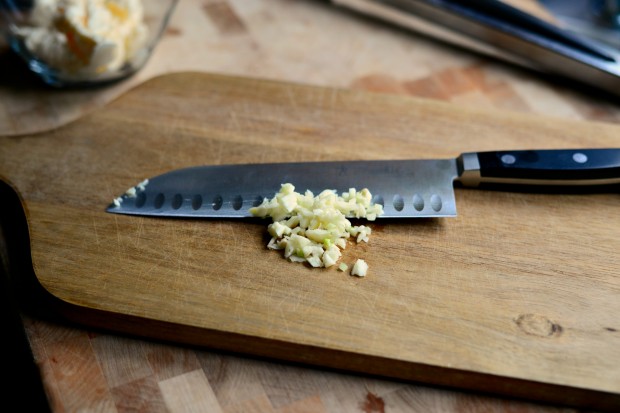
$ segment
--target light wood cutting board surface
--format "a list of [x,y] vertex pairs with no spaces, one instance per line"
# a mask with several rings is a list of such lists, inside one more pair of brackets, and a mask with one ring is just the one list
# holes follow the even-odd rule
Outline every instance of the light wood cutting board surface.
[[615,315],[620,311],[619,238],[618,194],[556,195],[457,190],[458,219],[377,221],[369,244],[349,245],[343,258],[347,263],[361,257],[371,265],[368,277],[359,279],[332,269],[314,269],[285,261],[279,253],[267,249],[266,223],[258,221],[148,219],[107,214],[103,211],[113,198],[141,180],[175,168],[194,165],[255,162],[454,157],[464,151],[501,149],[614,146],[619,131],[617,126],[564,120],[549,122],[541,117],[501,112],[486,112],[412,98],[195,73],[157,77],[129,92],[104,109],[57,130],[29,136],[3,138],[0,142],[0,177],[18,193],[28,221],[33,274],[52,299],[52,306],[65,317],[91,326],[227,350],[515,396],[601,408],[617,407],[620,395],[620,326]]

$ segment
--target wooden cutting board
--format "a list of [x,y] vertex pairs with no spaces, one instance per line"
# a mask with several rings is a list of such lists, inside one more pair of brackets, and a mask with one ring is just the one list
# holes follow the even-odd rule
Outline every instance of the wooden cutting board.
[[[343,251],[345,263],[363,257],[371,267],[364,279],[333,269],[315,269],[286,261],[279,252],[267,249],[266,221],[160,219],[112,215],[104,211],[113,198],[144,179],[176,168],[203,164],[368,159],[449,158],[466,151],[502,149],[617,147],[620,130],[618,126],[485,111],[411,98],[207,74],[183,73],[153,78],[97,112],[57,130],[35,135],[0,138],[0,178],[17,193],[27,221],[30,253],[14,253],[19,281],[36,281],[22,299],[41,303],[69,320],[115,331],[280,359],[525,398],[609,410],[620,407],[620,261],[619,194],[532,194],[456,189],[459,217],[448,219],[394,220],[373,222],[369,244],[351,244]],[[4,204],[4,214],[15,208]]]

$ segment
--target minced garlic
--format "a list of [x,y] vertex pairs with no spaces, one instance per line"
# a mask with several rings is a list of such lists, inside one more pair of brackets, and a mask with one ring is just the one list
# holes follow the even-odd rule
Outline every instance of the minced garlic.
[[[146,179],[141,182],[135,186],[131,187],[126,191],[124,195],[128,198],[136,198],[137,194],[142,191],[144,191],[150,180]],[[116,207],[120,207],[124,199],[122,196],[114,199],[112,203]]]
[[[273,222],[268,226],[268,231],[272,237],[267,246],[271,249],[284,250],[284,257],[294,262],[307,262],[313,267],[330,267],[336,264],[342,255],[340,251],[346,247],[346,240],[352,236],[359,242],[368,242],[371,228],[363,225],[353,226],[348,218],[364,218],[372,222],[384,212],[381,204],[371,204],[372,196],[368,189],[357,190],[353,188],[339,196],[334,190],[325,190],[316,196],[309,190],[303,194],[295,192],[295,188],[291,183],[282,184],[280,191],[271,199],[265,199],[261,205],[250,209],[251,214],[258,217],[271,217]],[[361,276],[365,275],[367,269],[359,264],[357,272]],[[348,267],[342,263],[338,268],[344,272]]]
[[355,263],[351,272],[352,275],[358,275],[356,276],[362,277],[366,276],[368,269],[368,265],[364,260],[360,259],[358,259]]

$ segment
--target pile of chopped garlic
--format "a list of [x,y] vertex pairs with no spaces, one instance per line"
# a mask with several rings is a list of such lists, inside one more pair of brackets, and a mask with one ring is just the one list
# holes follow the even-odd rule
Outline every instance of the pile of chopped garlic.
[[[260,205],[249,210],[256,217],[271,217],[273,221],[268,228],[271,238],[268,245],[269,249],[284,250],[284,257],[294,262],[307,262],[313,267],[330,267],[336,264],[341,256],[341,249],[345,249],[347,239],[352,236],[359,242],[367,242],[372,229],[363,225],[353,226],[348,218],[365,218],[372,222],[383,213],[383,207],[379,204],[372,204],[372,194],[366,189],[357,192],[353,187],[339,196],[334,190],[326,190],[315,196],[310,190],[302,194],[295,192],[295,188],[291,183],[282,185],[280,190],[273,199],[265,199]],[[364,277],[369,267],[361,258],[354,264],[351,274]],[[349,267],[343,263],[337,268],[345,272]]]

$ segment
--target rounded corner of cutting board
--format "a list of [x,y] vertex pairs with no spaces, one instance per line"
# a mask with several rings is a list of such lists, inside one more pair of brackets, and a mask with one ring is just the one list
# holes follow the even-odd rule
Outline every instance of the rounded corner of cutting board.
[[53,294],[41,281],[37,275],[36,265],[33,263],[31,237],[29,221],[29,208],[19,191],[10,180],[0,175],[0,213],[0,248],[2,255],[2,270],[9,281],[9,286],[14,289],[14,293],[24,309],[38,309],[46,312],[53,308],[60,308],[70,304],[61,298]]

